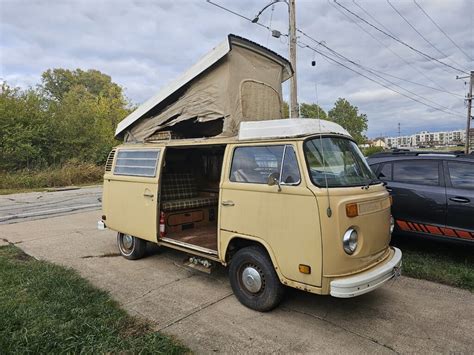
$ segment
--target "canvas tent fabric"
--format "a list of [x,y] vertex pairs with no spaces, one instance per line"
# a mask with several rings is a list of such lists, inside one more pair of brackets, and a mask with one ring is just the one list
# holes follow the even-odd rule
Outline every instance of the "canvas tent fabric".
[[[292,75],[291,66],[287,60],[265,48],[243,38],[230,35],[228,39],[229,46],[217,60],[209,60],[209,64],[198,62],[197,66],[201,68],[201,72],[179,86],[175,85],[175,90],[167,96],[163,95],[153,102],[146,102],[148,111],[139,116],[133,113],[120,124],[116,136],[124,136],[125,140],[143,141],[160,131],[169,130],[195,137],[201,134],[205,136],[237,136],[240,122],[282,118],[282,90],[281,83]],[[206,124],[207,131],[198,128]],[[138,107],[139,112],[145,109]]]

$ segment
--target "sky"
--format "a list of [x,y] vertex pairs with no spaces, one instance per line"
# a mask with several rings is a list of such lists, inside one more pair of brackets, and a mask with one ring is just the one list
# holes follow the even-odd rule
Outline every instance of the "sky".
[[[402,135],[427,130],[465,129],[466,109],[464,100],[468,87],[464,80],[456,80],[456,76],[465,76],[460,70],[474,71],[474,0],[469,0],[382,0],[337,0],[341,5],[406,44],[402,44],[375,29],[346,11],[331,0],[296,0],[297,28],[318,41],[323,41],[321,46],[298,32],[297,73],[299,103],[318,103],[328,112],[339,97],[346,98],[368,117],[368,136],[397,136],[399,122]],[[114,81],[123,87],[126,95],[133,103],[140,104],[160,90],[222,41],[231,33],[245,37],[288,57],[287,37],[273,38],[268,30],[201,0],[0,0],[0,81],[24,88],[37,86],[41,79],[41,73],[50,68],[97,69],[111,76]],[[260,16],[260,23],[286,34],[288,30],[288,7],[280,2],[269,8]],[[212,0],[251,19],[271,0]],[[378,82],[374,82],[307,48],[306,43],[332,58]],[[289,98],[289,81],[283,84],[285,100]],[[443,34],[420,9],[425,11],[448,36]],[[329,48],[353,62],[335,57]],[[353,63],[369,68],[370,73]],[[404,96],[391,90],[402,92]]]

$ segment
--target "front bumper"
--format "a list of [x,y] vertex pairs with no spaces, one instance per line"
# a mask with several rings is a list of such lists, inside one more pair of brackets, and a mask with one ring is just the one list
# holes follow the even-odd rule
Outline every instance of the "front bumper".
[[330,282],[330,293],[333,297],[344,298],[348,298],[358,296],[369,292],[383,285],[387,281],[400,275],[402,260],[402,253],[399,248],[392,247],[393,253],[392,257],[387,261],[369,270],[353,276],[337,279]]

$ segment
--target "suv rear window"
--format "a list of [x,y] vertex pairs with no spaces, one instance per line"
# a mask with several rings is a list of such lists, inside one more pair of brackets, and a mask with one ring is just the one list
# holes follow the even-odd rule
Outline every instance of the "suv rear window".
[[457,188],[474,189],[474,164],[458,162],[449,161],[448,164],[449,171],[452,187]]
[[392,164],[390,163],[386,163],[384,164],[383,164],[381,169],[379,173],[378,174],[378,178],[383,181],[388,181],[392,180]]
[[417,160],[410,160],[408,161],[397,161],[393,163],[393,181],[407,183],[424,185],[437,186],[439,185],[439,164],[437,161]]

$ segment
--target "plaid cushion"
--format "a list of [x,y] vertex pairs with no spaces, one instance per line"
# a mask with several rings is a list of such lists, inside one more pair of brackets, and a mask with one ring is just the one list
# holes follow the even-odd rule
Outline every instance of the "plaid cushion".
[[186,199],[180,199],[169,201],[163,201],[161,206],[162,210],[167,211],[172,211],[184,209],[204,207],[215,205],[217,205],[218,201],[217,195],[212,197],[197,197]]
[[172,174],[163,174],[162,179],[161,200],[166,201],[184,199],[194,198],[198,195],[196,182],[192,174],[188,173],[174,173]]

